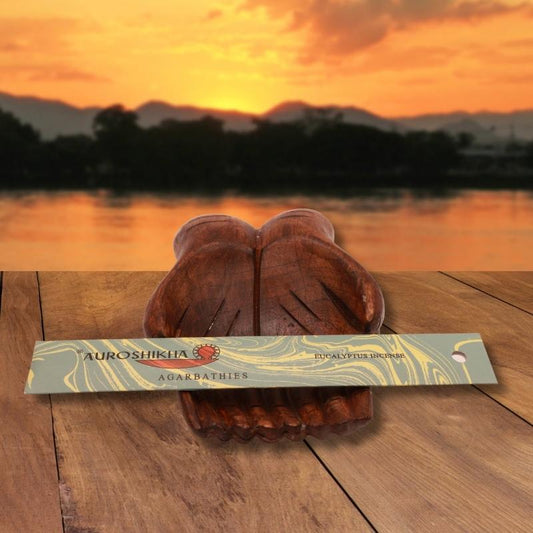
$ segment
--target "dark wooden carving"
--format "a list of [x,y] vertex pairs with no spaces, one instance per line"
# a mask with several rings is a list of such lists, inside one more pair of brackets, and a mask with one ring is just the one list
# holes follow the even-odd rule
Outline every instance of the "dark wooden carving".
[[[155,291],[146,308],[144,327],[146,335],[152,337],[378,333],[383,320],[384,306],[381,290],[368,272],[333,242],[334,234],[331,223],[320,213],[305,208],[281,213],[257,230],[237,218],[220,215],[208,215],[195,218],[183,226],[175,238],[174,247],[177,263]],[[204,436],[215,436],[221,439],[249,440],[256,435],[267,441],[275,441],[284,436],[295,441],[307,435],[321,436],[329,431],[342,433],[366,423],[372,416],[372,399],[370,388],[344,387],[314,388],[215,390],[180,393],[184,413],[190,425]]]

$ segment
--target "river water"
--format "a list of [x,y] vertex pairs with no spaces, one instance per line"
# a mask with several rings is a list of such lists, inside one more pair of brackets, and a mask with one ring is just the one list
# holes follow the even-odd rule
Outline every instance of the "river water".
[[327,216],[335,226],[337,242],[369,270],[533,270],[533,193],[521,191],[463,191],[440,195],[415,193],[405,190],[384,190],[347,198],[335,198],[315,196],[269,197],[248,197],[227,195],[213,198],[173,195],[140,194],[119,196],[106,192],[21,192],[0,194],[0,270],[167,270],[173,265],[172,240],[179,227],[190,218],[206,213],[225,213],[241,218],[257,227],[274,215],[284,210],[302,207],[317,209]]

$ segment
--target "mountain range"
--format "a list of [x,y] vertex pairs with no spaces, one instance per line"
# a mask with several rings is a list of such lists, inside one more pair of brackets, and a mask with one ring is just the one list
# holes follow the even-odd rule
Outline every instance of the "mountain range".
[[[533,140],[533,109],[501,113],[484,111],[473,113],[460,111],[451,113],[433,114],[387,118],[353,106],[315,106],[299,101],[284,102],[261,114],[255,115],[238,111],[219,110],[192,106],[179,106],[159,101],[149,101],[134,109],[139,118],[139,124],[144,127],[158,125],[163,119],[194,120],[209,115],[224,121],[225,129],[235,131],[249,131],[253,129],[255,119],[283,122],[300,119],[309,114],[325,114],[333,116],[339,113],[344,122],[370,126],[385,130],[404,131],[417,129],[430,131],[443,130],[453,134],[464,132],[472,134],[478,143],[494,144],[514,138],[525,140]],[[91,107],[81,108],[56,100],[50,100],[29,96],[18,96],[0,92],[0,109],[11,113],[23,122],[28,123],[35,127],[46,140],[61,135],[67,135],[83,133],[91,134],[93,117],[104,107]]]

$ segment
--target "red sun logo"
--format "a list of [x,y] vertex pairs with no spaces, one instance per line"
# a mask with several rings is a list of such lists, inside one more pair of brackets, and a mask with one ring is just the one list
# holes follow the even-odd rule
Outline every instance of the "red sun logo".
[[218,346],[210,344],[204,344],[200,345],[194,346],[193,353],[196,357],[201,359],[205,361],[212,361],[218,358],[219,353],[220,355],[220,350]]

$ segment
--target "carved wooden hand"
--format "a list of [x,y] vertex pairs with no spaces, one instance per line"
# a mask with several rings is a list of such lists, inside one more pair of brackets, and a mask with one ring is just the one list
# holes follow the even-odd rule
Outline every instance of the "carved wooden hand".
[[[154,292],[146,308],[144,326],[146,335],[151,337],[277,335],[377,333],[382,323],[384,314],[383,297],[377,284],[367,271],[333,242],[334,234],[331,223],[318,212],[305,208],[281,213],[257,230],[239,219],[222,215],[208,215],[195,218],[183,226],[176,236],[174,246],[177,263]],[[317,388],[214,390],[180,393],[184,413],[190,425],[203,435],[227,439],[248,440],[256,435],[266,441],[275,441],[284,436],[295,441],[311,434],[318,437],[329,431],[342,433],[366,423],[372,416],[371,389],[354,387],[321,387]]]

